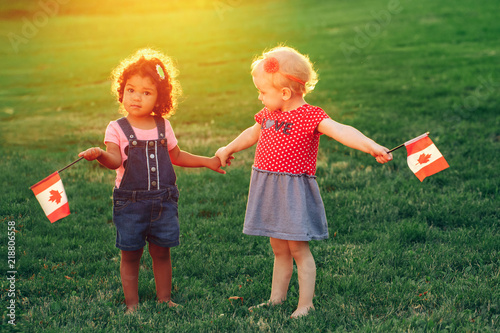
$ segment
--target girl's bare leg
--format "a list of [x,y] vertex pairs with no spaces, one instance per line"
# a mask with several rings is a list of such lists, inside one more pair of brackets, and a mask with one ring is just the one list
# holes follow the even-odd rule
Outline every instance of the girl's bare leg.
[[156,290],[158,302],[163,303],[163,302],[168,303],[169,306],[178,306],[171,301],[172,275],[172,269],[170,253],[170,248],[161,247],[152,243],[149,243],[149,251],[153,261],[153,271],[155,279]]
[[308,242],[304,241],[288,241],[291,254],[295,260],[297,266],[299,289],[299,302],[297,308],[290,317],[295,318],[306,315],[308,314],[309,310],[314,309],[313,302],[316,274],[316,268],[314,259],[310,251]]
[[139,301],[138,292],[138,280],[140,261],[143,252],[143,248],[135,251],[121,251],[121,257],[120,272],[125,299],[125,301],[127,308],[127,313],[135,311],[137,307]]
[[288,241],[274,238],[270,238],[270,242],[275,256],[273,271],[272,287],[270,299],[270,304],[280,304],[286,299],[290,280],[293,272],[293,258],[289,248]]
[[289,284],[293,271],[293,260],[288,245],[288,241],[274,238],[270,238],[270,242],[275,256],[274,263],[271,294],[269,301],[249,308],[249,310],[263,306],[281,304],[286,298]]

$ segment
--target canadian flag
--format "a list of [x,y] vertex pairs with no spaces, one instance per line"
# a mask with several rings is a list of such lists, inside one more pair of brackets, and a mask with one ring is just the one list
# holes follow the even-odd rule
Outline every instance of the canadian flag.
[[63,184],[58,172],[57,171],[31,187],[32,190],[36,197],[49,220],[52,223],[69,215],[70,211],[66,194],[64,189]]
[[404,143],[407,150],[407,162],[409,167],[421,182],[425,178],[450,167],[440,152],[428,136],[426,132],[425,134]]

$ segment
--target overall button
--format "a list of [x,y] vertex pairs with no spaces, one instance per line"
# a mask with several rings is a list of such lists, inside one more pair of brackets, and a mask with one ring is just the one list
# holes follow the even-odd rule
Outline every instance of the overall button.
[[152,141],[150,141],[149,144],[149,146],[152,146],[150,147],[154,146],[154,142]]
[[152,167],[151,170],[152,172],[156,172],[156,168],[154,167]]
[[135,147],[137,145],[137,141],[133,141],[132,143]]
[[157,182],[156,181],[152,181],[151,184],[152,186],[156,186],[157,184]]
[[150,154],[150,158],[153,159],[155,158],[155,155],[154,154]]
[[165,140],[161,140],[161,141],[162,146],[165,142]]

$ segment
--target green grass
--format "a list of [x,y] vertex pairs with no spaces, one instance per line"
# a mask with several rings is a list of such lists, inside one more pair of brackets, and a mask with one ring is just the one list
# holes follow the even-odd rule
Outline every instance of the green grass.
[[[500,323],[499,196],[499,56],[497,6],[495,2],[450,1],[400,1],[388,24],[379,24],[374,15],[387,10],[389,1],[224,1],[197,1],[189,6],[180,1],[143,3],[123,2],[68,2],[15,51],[7,37],[10,32],[22,36],[24,18],[32,21],[42,8],[35,0],[0,4],[0,130],[0,205],[2,270],[7,278],[7,222],[16,221],[16,328],[7,323],[8,280],[1,279],[2,330],[26,332],[123,331],[209,332],[213,331],[384,332],[458,331],[493,332]],[[248,313],[247,308],[269,298],[273,258],[268,239],[243,235],[242,230],[253,150],[241,152],[225,177],[206,170],[176,169],[180,191],[181,245],[173,249],[173,300],[184,307],[174,310],[156,304],[151,258],[144,254],[140,274],[140,309],[135,315],[125,316],[119,273],[119,252],[115,247],[110,198],[115,174],[95,163],[81,162],[61,173],[73,214],[51,225],[28,187],[75,159],[82,149],[101,144],[107,123],[120,116],[110,92],[108,74],[119,61],[141,47],[153,46],[172,56],[178,64],[184,94],[178,112],[170,119],[182,149],[209,156],[253,122],[253,115],[261,108],[248,71],[253,57],[283,41],[309,55],[319,70],[320,81],[307,102],[320,106],[335,120],[352,125],[378,142],[391,148],[428,130],[451,167],[421,182],[407,168],[404,150],[397,151],[393,162],[380,166],[368,155],[347,148],[324,136],[321,141],[317,173],[329,223],[330,239],[310,244],[317,263],[316,310],[307,318],[289,320],[298,300],[297,274],[293,276],[287,300],[284,305]],[[356,38],[367,26],[372,29],[366,46],[356,48]],[[341,45],[351,45],[356,50],[347,57]],[[230,296],[242,296],[243,301],[229,301]]]

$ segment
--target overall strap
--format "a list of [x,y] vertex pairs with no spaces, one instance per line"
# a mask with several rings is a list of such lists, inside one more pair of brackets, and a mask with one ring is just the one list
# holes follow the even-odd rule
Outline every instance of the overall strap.
[[125,135],[127,139],[137,139],[137,138],[133,129],[126,117],[123,117],[119,119],[118,118],[117,122],[121,128]]
[[165,137],[165,121],[163,117],[159,116],[155,116],[154,119],[155,119],[156,125],[158,132],[158,138],[160,139],[164,139]]

